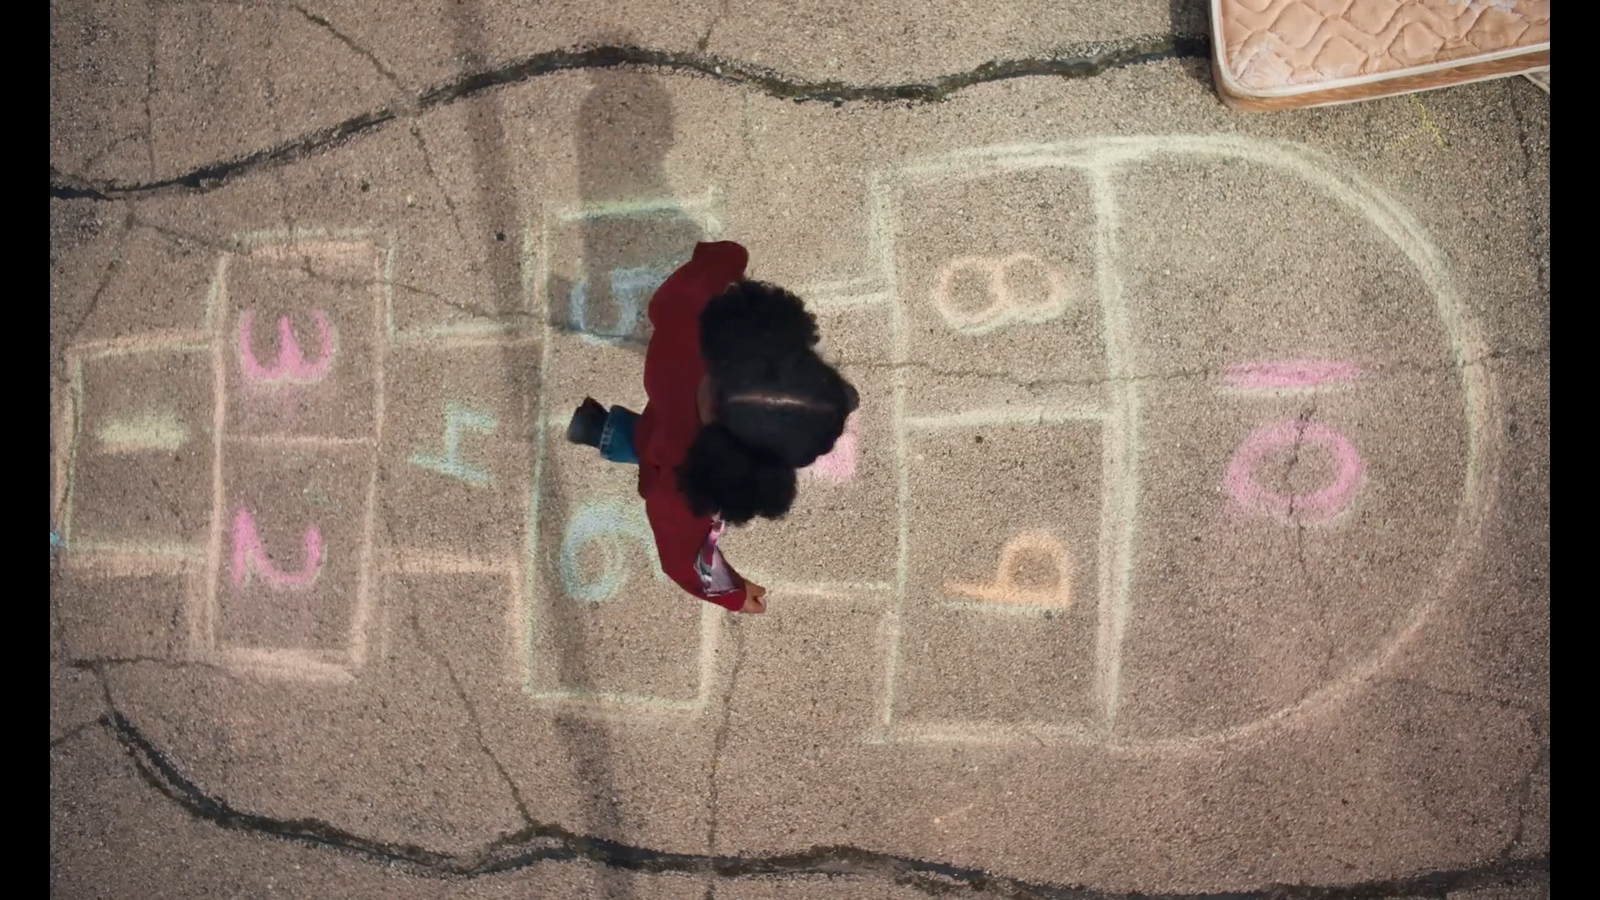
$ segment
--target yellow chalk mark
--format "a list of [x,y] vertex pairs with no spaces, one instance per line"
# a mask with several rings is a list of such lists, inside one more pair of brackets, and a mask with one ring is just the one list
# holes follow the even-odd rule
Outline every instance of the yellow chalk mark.
[[1385,150],[1393,149],[1424,133],[1431,135],[1434,143],[1441,148],[1445,147],[1445,142],[1440,131],[1432,119],[1430,114],[1421,100],[1414,95],[1407,95],[1407,99],[1417,111],[1420,117],[1422,125],[1398,139],[1386,145]]
[[92,577],[111,578],[143,578],[177,576],[201,569],[205,559],[203,547],[173,542],[124,541],[120,542],[78,542],[68,548],[68,552],[62,557],[64,566]]
[[[1070,560],[1066,550],[1055,537],[1045,532],[1024,532],[1013,537],[1003,546],[994,582],[982,585],[946,583],[947,589],[975,599],[997,604],[1065,608],[1070,605],[1072,572]],[[1053,563],[1056,581],[1048,588],[1030,588],[1016,584],[1017,563],[1024,552],[1044,554]]]
[[147,411],[130,417],[113,419],[96,430],[100,452],[111,454],[176,450],[188,441],[189,431],[174,413],[163,411]]

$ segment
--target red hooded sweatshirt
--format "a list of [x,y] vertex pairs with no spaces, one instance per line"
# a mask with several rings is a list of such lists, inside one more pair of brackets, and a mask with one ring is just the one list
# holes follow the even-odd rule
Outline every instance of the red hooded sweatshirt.
[[699,315],[710,299],[744,277],[749,253],[736,242],[698,243],[690,261],[675,271],[656,291],[649,304],[648,315],[654,329],[645,357],[644,384],[648,400],[634,432],[634,449],[640,461],[639,492],[644,499],[663,571],[692,595],[736,612],[746,600],[745,580],[726,563],[716,546],[724,525],[716,516],[695,517],[678,486],[676,472],[701,427],[697,398],[698,387],[706,372],[699,340]]

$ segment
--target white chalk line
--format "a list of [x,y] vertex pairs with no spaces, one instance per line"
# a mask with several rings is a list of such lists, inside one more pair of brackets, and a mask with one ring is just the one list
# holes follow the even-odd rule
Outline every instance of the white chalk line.
[[904,313],[893,255],[893,221],[888,187],[875,172],[869,179],[869,240],[880,267],[886,291],[895,301],[892,306],[893,359],[892,382],[892,414],[894,427],[897,512],[897,539],[894,602],[886,617],[886,653],[885,682],[880,723],[869,739],[882,739],[892,726],[898,673],[903,612],[909,576],[909,483],[907,459],[906,390],[905,364],[909,359],[909,339],[905,331]]
[[794,594],[819,597],[826,599],[851,600],[861,594],[888,593],[895,591],[895,583],[891,581],[789,581],[763,571],[745,571],[744,575],[749,580],[765,586],[772,597],[777,598],[785,594]]
[[1121,220],[1115,185],[1108,174],[1098,169],[1092,173],[1090,187],[1096,215],[1095,260],[1098,293],[1100,297],[1107,368],[1107,402],[1116,413],[1103,433],[1104,473],[1101,532],[1101,571],[1110,576],[1101,580],[1101,623],[1096,644],[1096,688],[1102,707],[1102,726],[1108,735],[1113,730],[1120,697],[1122,649],[1132,605],[1132,551],[1138,512],[1138,419],[1139,399],[1137,385],[1131,376],[1134,369],[1133,344],[1118,263],[1120,256],[1116,240]]
[[212,511],[207,544],[206,582],[202,591],[191,595],[197,602],[190,615],[190,654],[198,659],[208,657],[216,649],[216,630],[219,616],[218,584],[220,579],[225,508],[223,461],[223,447],[226,416],[226,316],[220,313],[227,308],[228,296],[227,277],[233,254],[225,253],[220,255],[208,299],[207,321],[212,325],[213,412],[212,431]]
[[205,546],[170,542],[126,541],[80,541],[71,546],[62,557],[62,566],[96,577],[116,578],[177,577],[204,571]]
[[1084,421],[1106,421],[1111,415],[1104,407],[1004,407],[974,410],[938,415],[910,416],[903,421],[906,430],[927,431],[958,429],[970,429],[975,427],[1017,425],[1033,426]]
[[970,612],[987,615],[1047,619],[1064,618],[1069,612],[1069,608],[1059,605],[1028,604],[1012,602],[970,601],[947,600],[938,602],[937,606],[954,611]]
[[700,712],[706,704],[701,698],[680,700],[647,695],[600,691],[587,691],[576,689],[555,690],[526,692],[526,696],[533,701],[549,704],[568,704],[580,706],[597,707],[596,711],[604,712],[607,706],[625,707],[637,711],[678,714]]
[[711,208],[717,203],[715,189],[708,189],[704,196],[687,198],[668,197],[634,201],[614,201],[590,203],[575,209],[563,210],[556,214],[557,221],[564,224],[598,218],[643,216],[657,213],[700,212],[709,217]]
[[285,433],[267,434],[229,433],[223,436],[223,443],[248,446],[275,447],[294,450],[317,449],[375,448],[379,443],[374,437],[341,437]]
[[379,506],[377,493],[380,465],[378,449],[382,444],[387,408],[387,381],[385,375],[388,348],[384,333],[386,312],[392,297],[392,289],[384,279],[387,258],[380,248],[369,244],[373,253],[374,276],[372,322],[375,347],[373,353],[371,374],[374,384],[374,420],[368,478],[361,532],[356,594],[357,602],[351,625],[349,655],[352,667],[359,668],[366,662],[370,623],[375,599],[372,573],[376,545],[376,522]]
[[355,675],[349,666],[328,659],[329,654],[323,652],[286,648],[250,648],[225,646],[204,654],[203,659],[248,675],[264,679],[298,681],[346,686],[354,683]]
[[[534,639],[538,625],[537,599],[534,595],[538,581],[538,519],[542,493],[547,438],[536,437],[532,476],[526,513],[523,570],[527,575],[523,581],[519,600],[522,614],[521,681],[523,691],[531,696],[535,692],[533,670]],[[531,287],[537,299],[530,301],[539,314],[537,318],[542,324],[538,379],[539,387],[537,405],[534,416],[536,435],[546,420],[546,397],[552,329],[548,312],[549,298],[545,291],[549,279],[550,229],[541,215],[539,224],[540,244],[537,263],[538,276]],[[524,234],[531,235],[535,226],[531,211],[525,215]],[[525,238],[524,250],[525,261],[533,249]]]

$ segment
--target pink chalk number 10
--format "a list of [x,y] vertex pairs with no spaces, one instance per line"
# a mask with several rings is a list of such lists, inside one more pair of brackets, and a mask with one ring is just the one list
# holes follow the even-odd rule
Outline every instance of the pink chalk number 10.
[[[1297,515],[1306,522],[1322,521],[1335,516],[1346,507],[1359,486],[1363,468],[1359,454],[1347,438],[1327,426],[1290,421],[1284,421],[1263,426],[1250,435],[1234,454],[1227,469],[1226,484],[1233,499],[1242,507],[1257,513],[1289,520]],[[1297,447],[1302,450],[1310,446],[1320,446],[1333,457],[1336,471],[1330,483],[1312,494],[1298,495],[1269,491],[1254,477],[1254,468],[1270,451]]]
[[[1286,521],[1319,522],[1333,518],[1346,508],[1360,487],[1365,468],[1359,453],[1350,440],[1329,426],[1296,420],[1272,422],[1258,428],[1235,450],[1226,470],[1225,485],[1234,502],[1249,512]],[[1254,363],[1229,367],[1223,374],[1223,383],[1234,389],[1269,392],[1309,389],[1321,384],[1353,381],[1359,372],[1353,364],[1310,361]],[[1280,493],[1264,487],[1255,476],[1255,468],[1274,450],[1293,450],[1298,453],[1314,446],[1330,455],[1335,471],[1327,485],[1309,494]]]

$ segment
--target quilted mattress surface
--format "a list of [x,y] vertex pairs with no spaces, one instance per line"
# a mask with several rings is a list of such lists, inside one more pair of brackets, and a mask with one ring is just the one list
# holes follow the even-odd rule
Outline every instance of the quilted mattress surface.
[[[1502,74],[1515,70],[1517,57],[1526,57],[1529,68],[1548,64],[1549,0],[1211,0],[1217,70],[1226,93],[1241,97],[1279,97],[1353,87],[1472,66]],[[1447,77],[1440,84],[1461,80]]]

